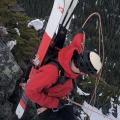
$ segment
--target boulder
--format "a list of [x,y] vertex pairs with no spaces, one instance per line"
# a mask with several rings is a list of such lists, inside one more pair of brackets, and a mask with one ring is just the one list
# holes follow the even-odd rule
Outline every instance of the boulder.
[[0,120],[13,120],[11,119],[13,114],[12,112],[13,108],[12,102],[11,104],[9,100],[9,99],[15,89],[16,84],[17,80],[19,80],[22,74],[22,70],[21,69],[15,60],[14,57],[11,52],[7,45],[6,46],[5,42],[0,39]]
[[8,96],[11,96],[14,90],[16,85],[16,81],[19,80],[22,74],[22,70],[21,69],[15,60],[14,57],[10,51],[10,50],[4,42],[0,40],[0,94],[1,98],[0,96],[0,101],[4,101],[4,98],[6,98],[6,99],[10,97]]

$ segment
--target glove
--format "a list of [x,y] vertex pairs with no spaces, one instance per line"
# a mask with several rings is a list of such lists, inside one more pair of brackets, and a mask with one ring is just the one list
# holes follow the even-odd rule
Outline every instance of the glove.
[[59,106],[57,108],[53,108],[52,110],[53,112],[57,112],[61,109],[67,105],[68,105],[68,101],[66,100],[61,99],[59,102]]
[[68,101],[64,99],[63,99],[59,101],[59,109],[61,109],[67,105],[70,105]]

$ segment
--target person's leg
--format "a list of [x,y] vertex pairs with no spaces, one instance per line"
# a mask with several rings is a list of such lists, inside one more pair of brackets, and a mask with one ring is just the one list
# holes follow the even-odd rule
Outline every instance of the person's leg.
[[40,119],[38,120],[77,120],[74,114],[73,110],[73,106],[65,106],[65,107],[56,112],[51,111],[53,110],[48,110],[41,114],[39,116]]
[[59,110],[58,114],[62,120],[76,120],[75,114],[74,114],[73,110],[73,106],[67,106],[63,108],[64,109]]
[[53,112],[52,110],[48,110],[39,115],[39,120],[63,120],[59,118],[58,112]]

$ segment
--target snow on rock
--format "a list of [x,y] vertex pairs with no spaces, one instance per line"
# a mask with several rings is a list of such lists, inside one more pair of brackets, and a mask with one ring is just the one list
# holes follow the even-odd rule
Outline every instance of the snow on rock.
[[120,120],[120,105],[117,105],[117,114],[118,112],[117,116],[117,120]]
[[75,14],[73,14],[72,19],[75,19]]
[[120,119],[118,119],[112,116],[113,115],[108,115],[108,116],[103,114],[101,111],[94,107],[90,105],[86,102],[84,102],[84,105],[83,103],[82,108],[87,115],[88,113],[88,115],[90,118],[90,120],[120,120]]
[[35,27],[33,28],[37,31],[42,29],[44,25],[44,20],[36,19],[31,21],[30,21],[27,26],[29,27],[27,28]]
[[[117,113],[117,119],[120,120],[120,104],[118,105],[117,106],[117,111],[118,115]],[[120,102],[120,98],[119,96],[119,100]]]
[[111,98],[111,109],[110,107],[109,112],[111,115],[114,111],[114,106],[113,108],[114,104],[114,100],[115,99]]
[[95,6],[96,5],[97,7],[98,3],[98,0],[96,0]]
[[83,92],[80,88],[77,87],[77,93],[80,95],[89,96],[91,94]]
[[8,35],[7,28],[3,26],[0,26],[0,36]]
[[82,120],[84,120],[86,117],[85,111],[84,113],[82,110],[80,115]]
[[9,42],[8,40],[7,45],[10,49],[11,51],[16,44],[17,44],[16,40],[12,41],[14,40],[10,41]]
[[20,32],[18,28],[14,28],[16,32],[18,35],[19,36],[20,36]]
[[104,93],[100,93],[99,96],[102,96],[103,94]]

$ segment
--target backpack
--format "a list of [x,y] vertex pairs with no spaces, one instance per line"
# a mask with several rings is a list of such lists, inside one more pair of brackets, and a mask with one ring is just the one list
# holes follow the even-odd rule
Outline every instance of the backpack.
[[50,45],[44,59],[42,65],[48,64],[48,63],[57,58],[59,50],[59,49],[63,48],[66,36],[67,32],[67,29],[61,26],[60,25],[58,32],[56,36],[54,36],[53,40],[54,38],[54,42],[50,44]]
[[[51,88],[59,84],[63,84],[70,78],[68,77],[67,77],[64,75],[65,71],[64,70],[57,60],[53,60],[49,63],[54,65],[58,68],[59,72],[59,75],[57,81],[49,88]],[[73,86],[74,86],[72,92],[71,90],[71,95],[76,95],[77,93],[77,82],[74,80],[72,80]]]
[[64,84],[66,81],[67,79],[68,81],[69,77],[67,77],[64,75],[65,71],[64,70],[57,60],[53,60],[49,63],[55,65],[57,68],[59,72],[59,75],[56,83],[52,85],[52,87],[58,84]]

